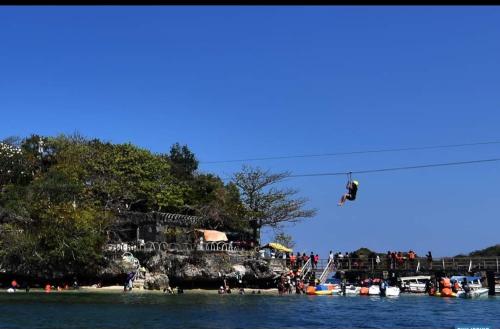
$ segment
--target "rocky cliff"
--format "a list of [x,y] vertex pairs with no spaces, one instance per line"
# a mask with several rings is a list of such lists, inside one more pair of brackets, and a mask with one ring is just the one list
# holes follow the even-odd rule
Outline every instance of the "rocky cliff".
[[[162,289],[168,286],[180,286],[184,288],[217,288],[222,285],[225,279],[227,284],[233,287],[271,288],[275,286],[275,281],[281,273],[288,269],[276,260],[274,264],[266,260],[256,259],[238,254],[229,254],[225,252],[193,252],[188,254],[175,254],[167,253],[145,254],[137,253],[133,255],[138,258],[142,267],[146,269],[147,273],[144,285],[146,289]],[[124,280],[126,272],[130,270],[122,260],[113,261],[101,272],[101,280],[108,282],[115,280]]]

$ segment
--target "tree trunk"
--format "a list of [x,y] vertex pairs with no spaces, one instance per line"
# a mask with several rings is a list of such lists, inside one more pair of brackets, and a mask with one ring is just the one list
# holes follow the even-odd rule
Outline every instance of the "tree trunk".
[[257,245],[260,245],[260,222],[259,220],[255,220],[251,222],[251,224],[253,231],[253,239]]

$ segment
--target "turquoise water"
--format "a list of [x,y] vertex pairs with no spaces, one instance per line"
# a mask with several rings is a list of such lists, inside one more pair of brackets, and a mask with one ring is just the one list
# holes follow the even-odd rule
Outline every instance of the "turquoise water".
[[345,297],[337,296],[313,296],[297,295],[281,296],[259,295],[212,295],[190,294],[178,295],[114,293],[28,293],[19,292],[15,294],[0,293],[0,328],[146,328],[150,329],[161,328],[300,328],[304,327],[323,328],[416,328],[420,327],[451,328],[457,324],[488,325],[492,328],[500,328],[500,297],[493,297],[471,300],[441,298],[415,295],[386,298],[362,296]]

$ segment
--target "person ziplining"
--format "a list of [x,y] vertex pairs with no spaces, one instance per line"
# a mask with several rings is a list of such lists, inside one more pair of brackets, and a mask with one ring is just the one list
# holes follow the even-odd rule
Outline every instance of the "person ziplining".
[[346,185],[346,190],[347,188],[348,192],[342,196],[338,204],[338,206],[342,206],[345,202],[347,200],[353,201],[356,199],[357,189],[358,191],[359,182],[356,180],[352,180],[352,176],[351,173],[348,173],[348,181]]

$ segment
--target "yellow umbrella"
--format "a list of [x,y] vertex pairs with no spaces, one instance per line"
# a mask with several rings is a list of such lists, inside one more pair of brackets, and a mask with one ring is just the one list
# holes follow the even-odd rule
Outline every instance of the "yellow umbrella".
[[273,242],[266,244],[266,247],[272,248],[278,251],[284,252],[288,252],[289,253],[293,251],[293,250],[282,245],[278,243]]

